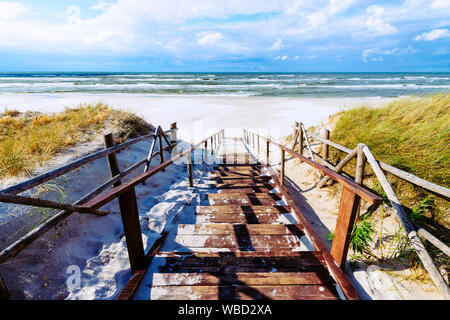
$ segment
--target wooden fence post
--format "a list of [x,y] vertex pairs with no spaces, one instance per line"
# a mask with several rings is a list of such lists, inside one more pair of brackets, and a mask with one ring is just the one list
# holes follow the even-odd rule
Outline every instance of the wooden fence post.
[[363,184],[364,175],[365,161],[366,159],[364,153],[363,148],[365,145],[361,143],[359,143],[357,147],[357,162],[355,176],[355,182],[361,185]]
[[[302,126],[302,122],[298,122],[298,126],[297,128],[299,136],[298,140],[299,146],[299,154],[302,155],[303,155],[304,146],[303,143],[304,138],[303,133]],[[301,162],[304,162],[300,160],[298,160]]]
[[121,216],[125,234],[126,242],[130,263],[132,273],[145,267],[145,256],[141,232],[138,209],[135,191],[134,187],[133,187],[118,197],[119,201]]
[[213,138],[214,137],[211,137],[210,140],[211,154],[212,156],[214,153]]
[[[115,152],[107,155],[107,159],[108,165],[110,172],[112,178],[120,174],[120,170]],[[104,145],[105,149],[107,149],[114,146],[113,136],[112,133],[111,133],[104,136]],[[120,180],[113,184],[114,188],[122,184]]]
[[281,149],[281,178],[280,176],[281,185],[284,185],[285,175],[285,150],[283,149]]
[[175,153],[173,154],[178,153],[176,147],[178,140],[177,133],[178,129],[177,126],[177,122],[175,122],[170,125],[171,133],[170,138],[170,142],[173,147],[173,150],[171,150]]
[[208,143],[206,139],[204,142],[204,150],[205,148],[204,155],[204,160],[206,164],[208,160],[208,156],[207,145]]
[[258,134],[257,139],[257,152],[259,156],[260,153],[260,138]]
[[[162,139],[162,130],[159,131],[158,139],[159,147],[160,163],[163,163],[164,161],[164,151]],[[164,171],[164,170],[165,169],[161,170]]]
[[[322,145],[322,156],[324,160],[328,161],[329,157],[329,146],[327,143],[323,142]],[[330,135],[330,131],[326,128],[323,128],[323,137],[328,140],[329,140]]]
[[192,163],[192,153],[190,150],[187,155],[187,166],[189,179],[189,183],[190,187],[193,187],[193,180]]
[[292,132],[293,141],[292,148],[290,149],[295,150],[295,145],[297,144],[299,135],[298,128],[298,122],[294,122],[293,133]]
[[344,270],[350,242],[354,222],[357,214],[360,201],[360,197],[346,187],[344,187],[341,195],[339,211],[332,245],[331,254],[341,269]]
[[268,140],[266,140],[266,164],[269,165],[270,165],[270,141]]

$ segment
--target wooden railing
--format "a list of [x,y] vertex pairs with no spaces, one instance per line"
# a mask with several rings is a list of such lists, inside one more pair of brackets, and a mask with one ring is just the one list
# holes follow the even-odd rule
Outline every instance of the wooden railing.
[[[173,149],[177,144],[177,125],[173,123],[170,130],[164,131],[159,125],[153,134],[146,135],[115,146],[111,134],[104,136],[105,150],[94,153],[56,169],[26,181],[0,191],[0,202],[11,203],[63,210],[0,252],[0,264],[13,257],[50,229],[74,212],[95,214],[101,216],[110,213],[98,208],[118,197],[131,269],[134,275],[136,270],[140,270],[146,265],[146,261],[140,228],[135,186],[140,183],[144,184],[146,180],[171,164],[187,155],[188,159],[187,163],[190,183],[192,186],[192,152],[204,144],[205,148],[205,159],[207,155],[207,141],[211,138],[211,155],[222,140],[225,131],[221,130],[192,147],[164,161],[164,151]],[[20,193],[42,184],[102,157],[107,157],[111,178],[100,186],[72,204],[61,203],[47,200],[28,197],[17,195]],[[147,157],[137,162],[121,172],[119,168],[116,156],[116,152],[124,149],[136,143],[153,138],[152,144]],[[145,164],[143,173],[127,182],[122,184],[121,179]],[[150,163],[155,156],[159,156],[161,163],[150,170]],[[0,277],[0,299],[7,291],[6,286]],[[156,141],[159,146],[158,151],[154,152]],[[171,134],[170,140],[166,137],[167,132]],[[102,194],[110,186],[114,188]],[[163,140],[168,144],[164,147]]]
[[345,267],[346,259],[348,252],[353,225],[361,199],[365,200],[374,208],[382,202],[381,198],[375,195],[353,181],[341,175],[286,147],[268,138],[244,129],[244,139],[248,145],[255,147],[261,139],[266,141],[266,163],[268,168],[273,170],[270,165],[270,144],[280,149],[280,175],[279,180],[281,187],[281,191],[287,195],[287,190],[284,186],[286,153],[308,164],[329,178],[339,183],[343,186],[336,228],[331,250],[331,255],[325,247],[320,241],[314,230],[303,216],[294,203],[289,203],[306,230],[317,250],[321,251],[331,271],[342,288],[348,287],[344,282],[348,281],[342,273]]
[[[299,147],[299,152],[302,156],[304,149],[304,140],[309,147],[309,139],[313,139],[322,143],[322,156],[308,148],[312,157],[321,164],[336,173],[339,173],[353,158],[357,158],[354,177],[357,184],[363,185],[365,162],[369,163],[393,207],[398,218],[407,234],[411,244],[429,273],[431,278],[443,297],[450,300],[450,291],[447,283],[435,265],[418,235],[424,238],[434,245],[447,255],[450,256],[450,248],[423,228],[412,223],[408,218],[398,198],[392,188],[384,172],[386,172],[433,193],[447,200],[450,199],[450,190],[420,178],[412,174],[389,165],[380,161],[376,160],[369,148],[364,143],[359,143],[354,149],[350,149],[329,140],[330,134],[329,130],[325,129],[322,132],[322,136],[307,131],[301,122],[295,122],[293,129],[293,140],[292,150],[298,143]],[[336,166],[330,163],[328,158],[330,146],[347,154]],[[326,176],[317,183],[317,187],[323,187],[331,177]]]
[[[73,212],[90,213],[101,215],[109,214],[108,212],[81,207],[81,205],[90,200],[111,186],[120,183],[121,178],[126,176],[148,161],[148,158],[143,159],[134,164],[121,172],[119,171],[115,154],[119,151],[139,142],[151,139],[157,140],[157,133],[161,133],[159,139],[167,133],[171,133],[171,142],[163,149],[167,150],[177,143],[177,130],[176,123],[173,123],[170,130],[162,132],[159,126],[155,133],[136,138],[114,146],[111,134],[104,136],[105,150],[93,153],[82,158],[18,184],[4,189],[0,191],[0,202],[3,202],[65,210],[59,212],[0,252],[0,263],[6,262],[6,260],[15,256],[21,251],[46,232],[66,218]],[[107,157],[112,177],[97,188],[91,191],[83,197],[72,204],[66,204],[42,199],[20,196],[18,194],[40,185],[78,168],[102,157]],[[152,153],[151,158],[159,154]],[[165,141],[169,142],[166,136]]]

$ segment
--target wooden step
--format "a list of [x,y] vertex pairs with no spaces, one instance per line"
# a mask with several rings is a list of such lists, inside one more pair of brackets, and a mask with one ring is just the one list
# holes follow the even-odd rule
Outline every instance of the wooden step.
[[[243,213],[241,214],[203,214],[195,216],[195,223],[200,224],[207,223],[211,223],[246,224],[297,224],[298,222],[296,218],[291,214],[273,214]],[[182,217],[180,217],[180,223],[187,223],[191,222],[191,219]]]
[[219,194],[206,194],[202,196],[203,200],[208,200],[210,205],[227,205],[232,204],[255,205],[282,205],[278,201],[282,200],[281,193],[225,193],[227,194],[221,193]]
[[280,249],[283,250],[290,249],[294,251],[307,251],[311,248],[309,240],[304,236],[300,238],[298,235],[272,235],[250,234],[240,233],[242,234],[215,235],[201,234],[188,235],[184,234],[170,234],[162,248],[166,248],[175,246],[174,250],[189,249],[194,251],[198,248],[208,248],[227,249],[231,251],[264,251]]
[[262,183],[268,183],[272,178],[269,176],[263,176],[247,177],[243,176],[229,177],[224,177],[216,176],[214,177],[210,177],[209,180],[213,181],[218,184],[235,183],[240,183],[244,184],[245,183],[249,184]]
[[302,225],[298,224],[283,225],[275,224],[179,224],[175,232],[179,235],[207,234],[214,235],[247,235],[245,234],[254,235],[295,235],[299,237],[304,235]]
[[247,213],[262,214],[285,214],[291,212],[291,207],[287,206],[275,205],[277,206],[269,205],[265,206],[263,205],[259,205],[255,206],[234,204],[234,205],[207,206],[196,206],[195,210],[197,215],[208,214],[243,214]]
[[152,286],[150,299],[155,300],[181,300],[185,299],[206,300],[246,300],[255,299],[260,300],[265,299],[295,300],[299,300],[303,299],[308,300],[335,300],[339,297],[333,285],[281,285],[259,286],[252,286],[241,284],[240,285],[202,286]]
[[228,171],[227,172],[223,171],[212,171],[208,177],[209,178],[218,178],[225,179],[223,178],[238,179],[250,179],[257,178],[261,176],[261,173],[258,171],[251,170],[249,171],[241,171],[237,172],[237,171],[232,172]]
[[335,281],[325,271],[320,273],[310,272],[262,272],[250,273],[238,272],[234,274],[215,275],[204,273],[154,273],[152,283],[155,286],[216,286],[221,284],[230,285],[240,284],[253,285],[301,285],[324,284],[331,284]]

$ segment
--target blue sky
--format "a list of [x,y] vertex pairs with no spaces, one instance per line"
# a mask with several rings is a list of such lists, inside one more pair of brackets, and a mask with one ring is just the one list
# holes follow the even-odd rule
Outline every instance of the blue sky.
[[284,72],[345,72],[450,71],[450,0],[361,1],[357,0],[205,0],[118,0],[114,1],[98,0],[28,0],[24,1],[0,1],[0,71],[157,71]]

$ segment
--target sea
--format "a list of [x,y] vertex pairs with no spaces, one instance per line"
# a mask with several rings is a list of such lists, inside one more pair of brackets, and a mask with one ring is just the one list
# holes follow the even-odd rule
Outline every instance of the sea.
[[104,94],[140,94],[154,96],[171,96],[175,95],[198,96],[275,96],[298,97],[392,97],[424,94],[438,92],[448,93],[450,89],[450,73],[149,73],[97,72],[40,72],[34,73],[23,72],[19,73],[0,73],[0,94],[24,93],[29,94],[77,93]]

